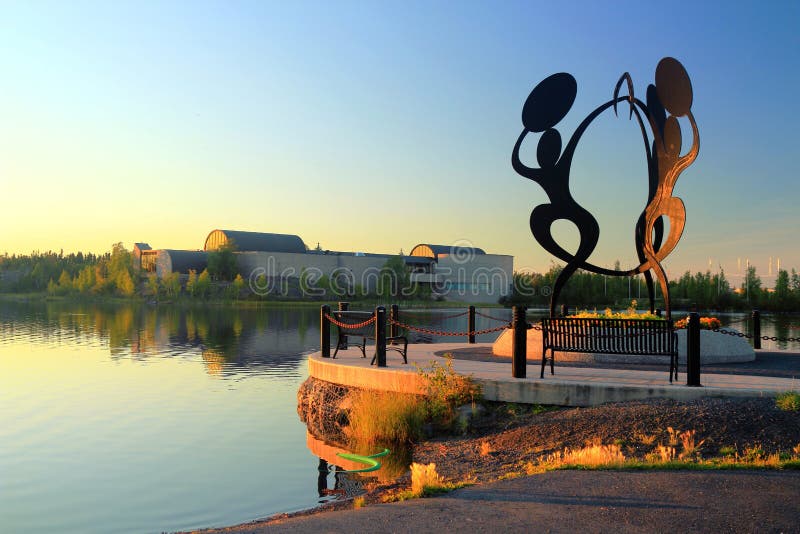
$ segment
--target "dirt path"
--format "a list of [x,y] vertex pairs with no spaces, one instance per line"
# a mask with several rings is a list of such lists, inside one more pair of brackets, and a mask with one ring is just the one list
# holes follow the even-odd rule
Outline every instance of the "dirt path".
[[800,532],[800,472],[751,471],[657,472],[603,471],[557,471],[538,475],[466,488],[441,497],[369,506],[356,510],[347,510],[283,519],[266,524],[250,524],[224,529],[218,532],[254,533],[271,532],[424,532],[439,533],[460,530],[466,532],[761,532]]

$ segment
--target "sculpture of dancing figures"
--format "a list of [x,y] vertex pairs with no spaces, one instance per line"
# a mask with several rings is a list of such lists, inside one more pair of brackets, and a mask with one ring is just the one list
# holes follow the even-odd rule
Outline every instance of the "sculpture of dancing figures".
[[[685,226],[685,207],[681,199],[671,196],[679,174],[696,159],[699,149],[699,134],[691,111],[692,91],[690,80],[683,66],[674,58],[663,58],[656,69],[656,84],[648,87],[646,104],[634,97],[632,80],[626,72],[616,86],[613,98],[593,111],[579,125],[562,152],[561,134],[554,127],[566,116],[575,100],[578,83],[567,73],[554,74],[543,80],[532,90],[525,103],[522,114],[523,129],[512,151],[512,166],[517,173],[536,182],[544,189],[550,203],[537,206],[531,213],[530,226],[533,235],[543,248],[566,263],[553,285],[549,315],[554,316],[558,297],[566,281],[579,268],[599,274],[615,276],[631,276],[642,273],[646,278],[652,311],[654,304],[653,271],[660,284],[668,319],[671,315],[668,281],[660,262],[676,247]],[[573,156],[579,140],[592,121],[604,111],[626,101],[630,106],[630,117],[636,117],[642,136],[647,160],[649,189],[647,205],[635,227],[635,245],[640,264],[635,269],[615,270],[600,267],[587,262],[599,240],[599,226],[595,218],[572,197],[569,186],[569,175]],[[567,220],[577,227],[580,237],[578,249],[574,255],[562,248],[552,236],[551,227],[556,220]],[[540,168],[529,167],[522,163],[519,153],[522,143],[529,133],[541,133],[537,148],[537,160]],[[693,130],[693,144],[686,156],[681,156],[681,132],[677,117],[687,116]],[[617,96],[623,81],[627,81],[629,96]],[[664,218],[669,219],[669,232],[662,246]],[[652,148],[646,130],[643,115],[647,120],[653,135]]]
[[[685,206],[681,199],[672,195],[678,177],[696,159],[699,152],[699,133],[691,108],[693,97],[690,79],[683,66],[673,58],[667,57],[660,61],[656,70],[656,84],[648,86],[646,111],[653,135],[653,157],[649,159],[655,167],[658,179],[655,195],[652,195],[644,213],[643,241],[639,244],[646,260],[634,271],[639,274],[653,270],[659,283],[665,303],[667,320],[671,318],[668,279],[661,263],[675,248],[683,232],[686,217]],[[682,138],[680,125],[676,117],[687,117],[693,132],[692,146],[684,157],[680,155]],[[669,233],[661,246],[661,217],[669,219]],[[639,101],[635,101],[641,108],[646,107]],[[665,110],[671,115],[665,118]]]

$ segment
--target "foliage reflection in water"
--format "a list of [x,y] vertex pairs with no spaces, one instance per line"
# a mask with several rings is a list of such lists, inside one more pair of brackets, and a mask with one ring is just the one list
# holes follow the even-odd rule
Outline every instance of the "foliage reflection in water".
[[[341,467],[341,459],[317,453],[297,412],[297,392],[306,375],[306,355],[319,347],[318,310],[313,308],[234,309],[222,307],[189,307],[57,302],[0,302],[0,454],[2,530],[14,532],[150,532],[227,525],[312,506],[320,501],[320,460]],[[465,330],[466,318],[448,318],[454,310],[408,312],[408,321],[452,331]],[[384,466],[373,477],[385,482],[407,471],[409,453],[391,445],[392,454],[383,459]],[[790,316],[766,316],[762,328],[763,335],[798,336],[798,319]],[[721,316],[722,322],[749,332],[746,316]],[[382,443],[347,452],[373,454],[383,448]],[[325,471],[325,489],[336,489],[335,475]],[[479,316],[476,328],[494,327],[495,322]],[[495,309],[485,313],[504,319],[510,311]],[[775,348],[797,350],[798,346],[776,344]],[[492,341],[492,335],[477,341]]]
[[0,306],[0,430],[0,472],[4,473],[0,509],[4,530],[32,532],[151,532],[225,525],[316,505],[317,459],[304,445],[306,431],[296,412],[296,391],[306,375],[306,355],[318,347],[317,313],[310,308],[246,310],[53,302],[23,303],[2,302]]

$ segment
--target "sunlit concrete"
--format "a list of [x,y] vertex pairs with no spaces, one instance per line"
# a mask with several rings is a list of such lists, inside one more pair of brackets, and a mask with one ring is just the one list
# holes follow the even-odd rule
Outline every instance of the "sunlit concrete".
[[[512,378],[510,362],[488,362],[453,359],[454,372],[471,376],[482,386],[484,398],[493,401],[532,403],[569,406],[591,406],[605,403],[654,398],[668,398],[678,400],[690,400],[705,397],[736,397],[773,396],[779,392],[800,390],[800,382],[790,378],[737,375],[701,374],[702,387],[685,386],[686,375],[681,371],[678,383],[670,384],[666,365],[663,372],[596,368],[557,367],[554,377],[547,372],[544,379],[539,379],[539,366],[528,363],[526,379]],[[408,393],[424,393],[425,381],[418,369],[430,368],[432,361],[442,364],[445,360],[435,354],[467,347],[491,347],[492,343],[468,345],[461,343],[409,345],[407,366],[396,352],[387,351],[387,368],[370,367],[370,357],[362,358],[357,348],[338,352],[337,359],[323,358],[319,352],[309,356],[309,375],[315,378],[347,386]]]

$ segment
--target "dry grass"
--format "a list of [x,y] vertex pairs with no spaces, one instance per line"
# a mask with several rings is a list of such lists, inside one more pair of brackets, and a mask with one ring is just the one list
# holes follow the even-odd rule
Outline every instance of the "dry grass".
[[412,463],[410,468],[412,482],[411,491],[414,496],[421,496],[427,491],[439,489],[444,487],[444,482],[436,470],[436,465],[432,463],[425,465],[424,464]]
[[425,410],[423,401],[419,396],[388,392],[362,390],[353,397],[353,402],[349,415],[349,424],[347,431],[350,438],[360,444],[393,443],[406,443],[419,439],[422,435],[422,429],[425,422]]
[[621,450],[620,446],[615,444],[607,445],[593,444],[580,449],[565,449],[560,453],[554,453],[547,457],[546,464],[552,468],[558,468],[568,466],[595,467],[604,466],[621,466],[625,461],[625,457]]
[[669,436],[668,444],[673,447],[676,447],[678,444],[680,432],[682,431],[673,429],[673,427],[667,427],[667,431]]
[[648,434],[640,433],[636,435],[636,439],[641,443],[646,446],[652,446],[655,442],[657,437],[656,434]]
[[685,458],[699,455],[700,449],[705,442],[705,439],[698,442],[695,441],[696,430],[689,430],[679,434],[679,438],[683,447],[683,450],[679,458]]
[[353,499],[353,507],[354,509],[358,509],[362,508],[366,505],[366,501],[364,497],[362,496],[358,496]]

